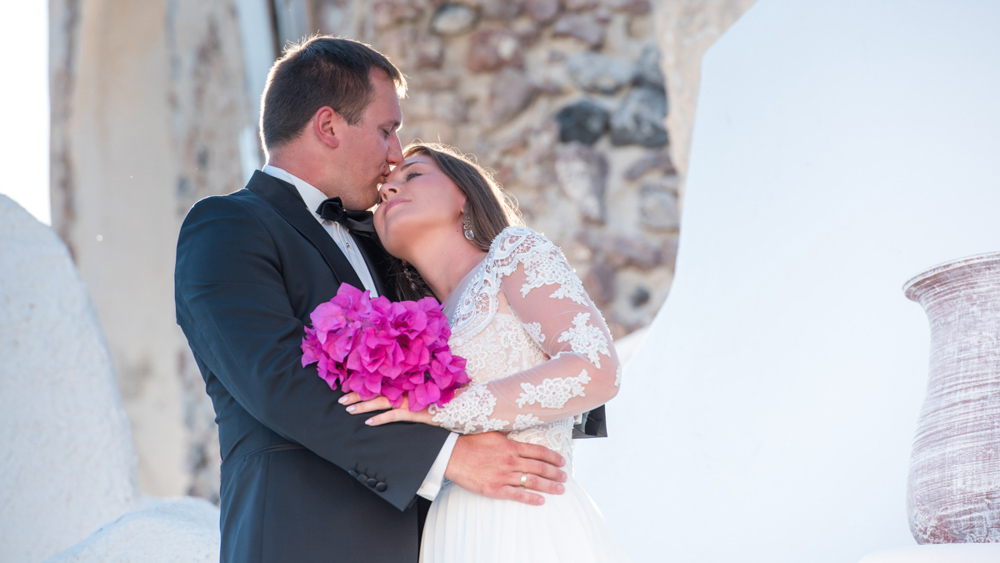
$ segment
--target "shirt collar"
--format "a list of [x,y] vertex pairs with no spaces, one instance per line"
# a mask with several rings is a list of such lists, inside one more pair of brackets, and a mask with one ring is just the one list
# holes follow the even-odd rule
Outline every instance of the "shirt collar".
[[262,169],[263,172],[276,178],[288,182],[294,186],[307,207],[314,216],[319,217],[316,211],[323,202],[328,199],[326,195],[317,188],[301,179],[282,169],[271,165],[265,165]]

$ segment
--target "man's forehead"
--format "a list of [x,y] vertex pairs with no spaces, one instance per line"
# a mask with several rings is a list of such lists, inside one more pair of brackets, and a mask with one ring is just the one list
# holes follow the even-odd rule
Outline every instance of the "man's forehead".
[[402,125],[403,118],[399,99],[394,90],[387,92],[383,89],[381,85],[376,85],[376,94],[375,98],[368,106],[368,112],[376,119],[387,124],[392,123],[398,127]]

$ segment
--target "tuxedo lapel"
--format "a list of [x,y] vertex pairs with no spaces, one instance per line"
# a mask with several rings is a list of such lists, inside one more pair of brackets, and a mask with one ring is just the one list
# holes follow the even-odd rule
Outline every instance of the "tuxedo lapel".
[[293,185],[256,170],[246,187],[262,198],[286,221],[318,249],[340,283],[348,283],[360,289],[365,288],[354,269],[344,254],[306,206]]
[[395,290],[389,290],[383,280],[387,279],[390,271],[388,255],[377,239],[377,234],[370,237],[356,237],[359,248],[367,264],[377,291],[379,295],[385,296],[391,300],[395,300]]

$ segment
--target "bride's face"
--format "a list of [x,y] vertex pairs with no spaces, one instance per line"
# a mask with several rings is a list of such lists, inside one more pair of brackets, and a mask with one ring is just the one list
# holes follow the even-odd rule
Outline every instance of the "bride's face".
[[453,232],[461,236],[462,231],[461,220],[466,198],[450,178],[439,169],[430,156],[416,155],[407,159],[393,170],[379,190],[380,202],[374,214],[374,224],[380,238],[387,251],[395,256],[406,259],[414,245],[430,233]]

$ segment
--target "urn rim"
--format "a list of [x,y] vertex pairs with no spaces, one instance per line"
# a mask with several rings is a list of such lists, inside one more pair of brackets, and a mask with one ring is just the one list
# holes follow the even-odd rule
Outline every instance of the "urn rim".
[[976,264],[990,262],[1000,262],[1000,251],[993,251],[963,257],[940,263],[925,270],[917,274],[911,278],[903,285],[902,289],[905,297],[916,302],[918,298],[916,295],[917,285],[929,279],[942,273]]

